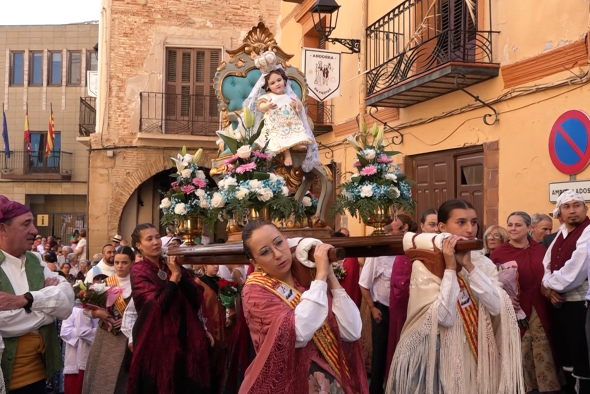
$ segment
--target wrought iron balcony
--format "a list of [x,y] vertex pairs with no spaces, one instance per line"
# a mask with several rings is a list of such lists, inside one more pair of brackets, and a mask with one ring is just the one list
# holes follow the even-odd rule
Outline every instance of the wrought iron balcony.
[[466,0],[406,0],[366,29],[367,49],[366,57],[367,71],[367,105],[398,108],[410,106],[498,76],[499,72],[499,63],[494,63],[492,37],[497,32],[480,30],[477,11],[484,0],[475,0],[474,8],[470,10]]
[[170,134],[185,134],[199,136],[216,136],[215,132],[220,128],[220,118],[218,110],[218,101],[217,96],[191,95],[151,92],[140,92],[141,107],[140,124],[140,132]]
[[333,130],[333,105],[326,103],[308,100],[307,104],[307,112],[308,116],[312,119],[314,126],[314,133],[316,136],[324,134]]
[[79,130],[79,135],[82,137],[87,137],[91,135],[89,134],[95,133],[96,123],[96,97],[81,97],[80,100]]
[[59,151],[52,151],[47,158],[44,151],[35,151],[30,154],[25,150],[21,151],[10,151],[10,157],[7,157],[4,151],[0,152],[0,176],[2,179],[25,180],[70,180],[73,172],[73,154],[69,152]]

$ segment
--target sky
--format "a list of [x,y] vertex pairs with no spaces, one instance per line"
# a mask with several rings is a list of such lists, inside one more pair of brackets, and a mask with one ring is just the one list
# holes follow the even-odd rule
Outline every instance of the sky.
[[90,21],[93,20],[99,20],[101,0],[0,0],[0,25],[35,25],[58,24],[65,24]]

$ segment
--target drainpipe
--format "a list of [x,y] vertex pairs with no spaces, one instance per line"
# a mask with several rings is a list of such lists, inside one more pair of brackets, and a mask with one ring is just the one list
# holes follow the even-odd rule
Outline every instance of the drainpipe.
[[360,121],[364,120],[364,116],[366,112],[366,74],[365,76],[366,68],[366,30],[368,26],[368,4],[369,0],[362,0],[361,21],[361,44],[359,56],[360,68],[360,73],[362,74],[361,78],[360,76],[359,113],[361,117]]

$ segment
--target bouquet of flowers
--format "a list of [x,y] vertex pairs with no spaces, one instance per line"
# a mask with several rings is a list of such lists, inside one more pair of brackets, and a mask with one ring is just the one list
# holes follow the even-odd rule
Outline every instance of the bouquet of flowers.
[[[87,284],[80,280],[77,280],[73,286],[73,290],[75,295],[75,299],[81,303],[83,308],[90,309],[105,309],[108,311],[115,303],[121,293],[121,289],[118,287],[110,287],[103,283]],[[113,335],[117,335],[120,329],[115,329],[111,326],[115,323],[115,319],[109,311],[109,316],[105,322],[107,328]]]
[[266,206],[270,207],[275,219],[287,218],[294,208],[294,202],[288,198],[289,191],[283,178],[273,173],[272,152],[267,152],[265,144],[264,148],[253,145],[258,138],[264,125],[263,120],[255,134],[252,129],[255,121],[254,115],[245,107],[243,118],[238,117],[243,126],[234,133],[227,131],[217,131],[218,136],[222,139],[233,155],[224,162],[225,171],[223,179],[218,182],[219,192],[218,204],[213,203],[213,207],[224,207],[227,212],[241,219],[249,208],[254,208],[259,211]]
[[411,197],[410,187],[406,179],[406,175],[400,172],[399,167],[395,166],[391,157],[400,153],[396,151],[386,151],[384,144],[384,131],[375,124],[369,133],[364,122],[360,135],[348,137],[347,141],[357,150],[357,159],[353,164],[357,171],[345,182],[340,185],[340,191],[331,209],[331,215],[338,213],[343,214],[347,212],[354,217],[359,216],[366,223],[379,207],[385,211],[392,207],[410,212],[413,212],[414,202]]
[[529,328],[528,320],[526,319],[526,315],[520,306],[518,300],[521,294],[518,278],[518,266],[515,261],[511,261],[498,265],[499,276],[499,281],[503,283],[504,289],[511,298],[519,326]]
[[342,262],[337,262],[332,264],[332,268],[337,279],[340,280],[344,279],[346,275],[346,271],[343,267]]
[[219,296],[221,300],[224,307],[228,309],[234,307],[235,303],[235,298],[238,293],[238,284],[232,281],[220,280],[219,283]]
[[216,208],[221,208],[221,195],[218,193],[213,193],[209,190],[207,178],[206,174],[198,167],[197,163],[200,159],[202,154],[202,149],[199,149],[194,155],[187,153],[186,147],[183,147],[181,153],[176,158],[170,157],[176,166],[177,172],[172,175],[175,179],[171,184],[171,188],[166,193],[166,197],[161,200],[160,207],[163,213],[162,222],[165,225],[190,216],[195,216],[201,218],[206,226],[211,230],[215,229],[215,224],[221,210]]

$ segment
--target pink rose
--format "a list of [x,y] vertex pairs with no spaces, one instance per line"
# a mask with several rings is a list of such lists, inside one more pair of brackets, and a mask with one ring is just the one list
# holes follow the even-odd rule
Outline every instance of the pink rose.
[[255,169],[256,169],[256,164],[252,162],[253,163],[242,164],[244,165],[239,166],[236,170],[237,173],[241,174],[252,171]]
[[360,167],[361,163],[360,165],[360,162],[357,160],[353,162],[353,166],[356,167]]
[[171,186],[174,191],[178,191],[179,189],[179,185],[177,181],[171,183]]
[[207,184],[206,180],[205,179],[195,178],[192,181],[192,183],[196,186],[200,188],[205,188]]
[[236,155],[235,153],[235,155],[228,159],[224,161],[225,166],[226,165],[230,164],[234,162],[239,158],[237,153]]
[[191,185],[186,185],[188,186],[183,186],[180,188],[183,193],[188,194],[189,194],[195,190],[195,187]]
[[368,176],[373,175],[377,173],[377,168],[372,165],[368,165],[361,170],[360,173],[361,176]]
[[385,154],[381,154],[377,160],[379,163],[383,163],[388,164],[393,162],[393,159],[391,159]]

